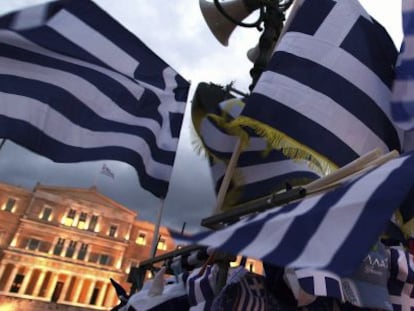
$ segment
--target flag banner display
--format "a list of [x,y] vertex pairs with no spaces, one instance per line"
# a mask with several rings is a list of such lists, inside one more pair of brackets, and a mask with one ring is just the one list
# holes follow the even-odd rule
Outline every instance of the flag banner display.
[[274,148],[283,150],[284,154],[292,158],[309,159],[326,174],[341,166],[378,147],[384,153],[394,149],[400,151],[402,143],[402,133],[393,125],[390,108],[391,90],[397,51],[391,39],[383,27],[370,17],[357,0],[338,1],[330,0],[304,1],[296,13],[286,31],[281,38],[267,67],[259,79],[250,96],[246,98],[246,106],[243,110],[237,124],[251,127],[258,133],[266,138]]
[[[271,148],[265,140],[254,133],[249,133],[250,136],[239,157],[234,174],[224,202],[224,211],[236,205],[248,202],[265,196],[277,191],[284,190],[287,183],[291,186],[302,185],[319,178],[318,172],[312,169],[307,161],[296,161],[289,159],[281,152]],[[215,116],[225,119],[229,122],[239,116],[244,106],[243,102],[235,98],[223,100],[226,96],[212,98],[213,104],[204,104],[205,107],[197,107],[196,105],[202,106],[207,95],[201,94],[197,97],[197,92],[201,93],[205,89],[211,97],[216,90],[211,86],[200,84],[195,95],[198,100],[193,100],[192,113],[194,126],[203,149],[209,157],[210,170],[216,193],[218,193],[226,171],[228,161],[231,157],[237,143],[239,136],[226,132]]]
[[282,207],[276,207],[256,215],[247,216],[238,222],[214,232],[204,232],[196,234],[192,238],[193,243],[208,246],[212,246],[229,253],[258,259],[270,264],[282,267],[323,269],[337,274],[341,276],[349,276],[354,272],[385,229],[393,213],[414,189],[414,153],[409,153],[386,163],[357,177],[337,188],[328,192],[315,195],[298,202],[291,203]]
[[128,163],[136,169],[142,187],[159,197],[165,197],[174,161],[190,84],[138,39],[98,6],[89,0],[71,0],[48,3],[6,15],[0,18],[0,136],[11,140],[56,162],[78,162],[110,159]]
[[391,107],[394,120],[400,127],[406,130],[414,130],[414,81],[413,77],[414,73],[414,0],[404,0],[402,3],[402,13],[404,37],[397,63],[395,80],[393,86],[393,94]]

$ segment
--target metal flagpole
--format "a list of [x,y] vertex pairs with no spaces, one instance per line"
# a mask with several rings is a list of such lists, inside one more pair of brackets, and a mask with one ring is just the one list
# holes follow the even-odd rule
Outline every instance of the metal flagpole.
[[160,226],[162,215],[163,212],[165,199],[161,199],[161,203],[159,208],[157,217],[157,221],[155,225],[153,238],[152,243],[151,250],[150,254],[151,258],[154,258],[156,253],[157,245],[159,241],[159,236]]

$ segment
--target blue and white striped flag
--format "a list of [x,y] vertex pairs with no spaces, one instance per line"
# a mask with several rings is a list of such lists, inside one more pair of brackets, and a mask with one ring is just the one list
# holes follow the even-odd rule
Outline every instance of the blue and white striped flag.
[[208,265],[205,269],[201,268],[194,269],[187,279],[186,284],[188,299],[190,306],[190,311],[210,311],[217,289],[217,285],[219,268],[217,265]]
[[392,304],[394,311],[410,311],[414,309],[414,264],[413,255],[400,247],[390,248],[390,275],[388,283],[388,288],[390,301]]
[[357,0],[321,0],[317,1],[305,0],[296,13],[277,47],[267,67],[259,79],[251,95],[246,100],[246,105],[237,124],[251,127],[268,138],[273,147],[285,150],[289,157],[310,159],[326,173],[344,165],[374,149],[378,148],[384,153],[394,149],[401,150],[402,135],[393,125],[390,109],[391,87],[394,76],[394,65],[398,54],[391,39],[383,27],[370,17]]
[[159,197],[165,197],[175,157],[189,87],[189,83],[147,47],[136,37],[90,0],[72,0],[48,3],[0,17],[0,136],[11,140],[57,162],[74,162],[110,159],[128,163],[136,169],[142,187]]
[[351,275],[359,265],[384,230],[392,214],[414,188],[414,154],[411,153],[390,161],[375,169],[329,192],[316,195],[288,205],[271,209],[256,215],[247,217],[236,223],[214,232],[205,232],[197,234],[192,237],[193,243],[208,246],[214,246],[233,255],[237,254],[258,259],[270,264],[282,267],[305,268],[315,268],[327,270],[342,276]]
[[[236,170],[224,201],[224,209],[259,198],[263,197],[277,191],[285,189],[286,183],[293,185],[304,184],[319,178],[318,173],[305,161],[296,161],[289,159],[277,150],[271,149],[264,139],[253,133],[249,133],[250,135],[248,144],[241,152],[236,166]],[[210,170],[216,193],[218,193],[226,171],[228,161],[231,157],[238,140],[238,136],[225,132],[210,114],[223,117],[230,121],[239,116],[245,104],[239,99],[229,99],[217,103],[201,119],[195,126],[197,133],[207,153],[215,159],[210,159]],[[193,101],[193,116],[196,110],[194,106],[196,101]]]
[[391,107],[394,120],[400,127],[406,130],[414,130],[414,45],[414,0],[404,0],[402,3],[402,14],[404,38],[398,59],[396,69],[396,75],[393,87],[393,94]]

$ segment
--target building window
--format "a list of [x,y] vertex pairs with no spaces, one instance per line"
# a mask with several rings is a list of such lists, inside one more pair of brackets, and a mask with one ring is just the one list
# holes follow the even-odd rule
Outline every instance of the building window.
[[82,243],[80,249],[78,253],[77,259],[79,260],[83,260],[87,257],[86,256],[88,248],[88,244]]
[[67,226],[71,226],[73,225],[76,214],[76,210],[72,209],[70,209],[67,215],[64,220],[64,225]]
[[98,220],[98,216],[96,215],[92,215],[89,223],[88,230],[91,231],[95,231],[95,229],[97,225]]
[[136,242],[139,245],[146,245],[146,233],[143,232],[139,232],[137,237]]
[[52,208],[50,207],[45,207],[42,212],[40,216],[40,219],[45,221],[49,221],[51,220]]
[[24,277],[24,275],[22,274],[16,274],[16,275],[10,288],[10,292],[13,293],[18,293],[19,290],[22,284]]
[[69,245],[66,251],[65,256],[65,257],[72,258],[73,258],[74,253],[76,248],[77,242],[75,241],[71,241],[70,240]]
[[99,257],[98,263],[102,265],[110,265],[111,263],[111,256],[104,254],[100,254]]
[[4,211],[10,212],[14,212],[14,208],[16,203],[16,200],[12,198],[9,198],[3,208]]
[[62,253],[65,241],[66,240],[62,238],[58,238],[58,240],[54,248],[53,254],[58,256]]
[[157,245],[157,249],[162,250],[167,250],[166,240],[164,238],[160,238]]
[[116,237],[117,230],[117,226],[115,225],[111,225],[109,229],[108,235],[111,237]]
[[85,228],[86,230],[86,223],[87,217],[87,213],[81,212],[79,217],[79,221],[77,225],[78,229],[84,230]]
[[42,242],[36,239],[29,239],[27,242],[26,249],[34,251],[39,249],[40,247],[40,243]]

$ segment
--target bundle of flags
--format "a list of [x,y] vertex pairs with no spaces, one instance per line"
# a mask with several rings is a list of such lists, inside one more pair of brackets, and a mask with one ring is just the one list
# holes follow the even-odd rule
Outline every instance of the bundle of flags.
[[142,187],[159,197],[165,197],[174,161],[190,84],[131,33],[93,2],[89,0],[71,0],[51,2],[12,13],[0,18],[0,136],[11,140],[57,162],[76,162],[109,159],[128,163],[136,169]]
[[[236,169],[224,201],[222,209],[227,210],[237,206],[285,189],[289,187],[305,184],[320,177],[318,173],[311,169],[306,161],[296,161],[288,158],[279,151],[271,148],[263,138],[250,131],[248,142],[241,152],[236,165]],[[219,191],[228,166],[228,162],[232,155],[238,142],[238,136],[234,133],[228,133],[220,127],[224,124],[215,116],[219,116],[228,123],[239,116],[241,111],[244,107],[244,103],[218,85],[204,83],[200,83],[195,93],[192,104],[192,120],[197,136],[196,143],[202,143],[200,147],[206,153],[209,158],[211,177],[217,194]]]

